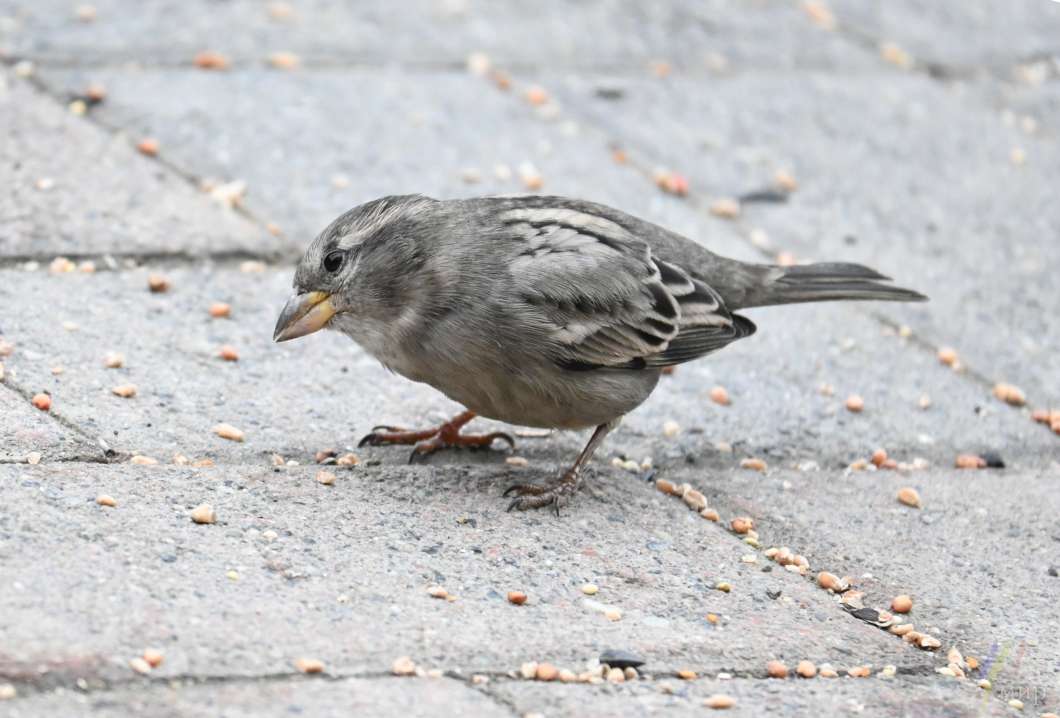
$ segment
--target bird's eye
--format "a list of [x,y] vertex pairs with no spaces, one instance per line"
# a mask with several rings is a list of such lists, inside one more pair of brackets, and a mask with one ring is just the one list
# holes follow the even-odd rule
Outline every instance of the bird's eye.
[[345,255],[340,251],[334,251],[326,255],[323,264],[325,270],[331,273],[336,272],[341,266]]

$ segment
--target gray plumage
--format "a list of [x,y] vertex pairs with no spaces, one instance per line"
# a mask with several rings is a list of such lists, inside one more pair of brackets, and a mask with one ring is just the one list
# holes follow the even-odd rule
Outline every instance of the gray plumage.
[[[725,258],[661,227],[600,204],[550,196],[495,197],[442,201],[419,196],[391,196],[359,206],[339,217],[316,239],[297,268],[295,287],[329,292],[337,312],[326,327],[347,334],[390,370],[434,387],[477,414],[519,425],[580,430],[620,417],[643,402],[655,386],[662,367],[705,356],[756,331],[752,322],[732,312],[747,307],[838,299],[923,300],[916,292],[880,284],[887,277],[855,264],[826,264],[786,267],[745,263]],[[322,259],[336,249],[346,256],[335,274],[325,271]]]
[[[754,323],[734,312],[743,308],[838,299],[920,301],[926,298],[915,292],[882,284],[888,278],[855,264],[817,264],[787,268],[726,259],[662,227],[599,204],[551,196],[514,196],[442,201],[419,196],[391,196],[362,205],[340,216],[314,241],[297,268],[294,294],[276,328],[279,341],[325,327],[348,335],[392,371],[434,387],[478,415],[519,425],[575,430],[598,426],[598,431],[577,464],[565,476],[565,493],[519,498],[511,505],[522,508],[556,502],[572,493],[580,469],[608,431],[649,396],[665,367],[705,356],[755,332]],[[369,436],[372,443],[411,443],[425,432]],[[426,451],[451,442],[470,413],[442,431]],[[535,487],[518,487],[522,493],[538,493]],[[327,308],[307,315],[309,306]]]

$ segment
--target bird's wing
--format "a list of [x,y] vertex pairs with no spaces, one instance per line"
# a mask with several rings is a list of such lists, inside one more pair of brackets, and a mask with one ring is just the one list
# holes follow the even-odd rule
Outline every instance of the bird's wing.
[[717,293],[679,267],[653,257],[648,245],[618,223],[584,210],[563,207],[536,206],[516,208],[505,213],[502,241],[514,242],[510,289],[525,303],[538,309],[553,343],[555,361],[570,370],[587,370],[608,367],[632,369],[677,364],[714,351],[754,331],[754,325],[744,318],[731,316]]

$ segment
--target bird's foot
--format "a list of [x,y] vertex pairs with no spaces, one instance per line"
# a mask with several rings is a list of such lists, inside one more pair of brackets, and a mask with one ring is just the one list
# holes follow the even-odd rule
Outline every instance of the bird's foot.
[[509,488],[503,493],[505,497],[514,492],[517,497],[507,506],[507,511],[527,509],[555,505],[558,517],[561,507],[568,505],[571,497],[581,483],[578,468],[574,466],[558,478],[550,482],[545,486],[523,485],[516,485]]
[[452,447],[464,447],[477,448],[488,447],[497,439],[505,440],[514,447],[514,439],[506,433],[498,432],[482,435],[471,434],[463,435],[459,433],[460,429],[475,416],[473,412],[467,411],[437,428],[420,431],[404,430],[395,427],[381,426],[375,427],[370,434],[361,439],[358,446],[371,445],[416,445],[409,458],[410,464],[419,456],[431,453],[441,448]]

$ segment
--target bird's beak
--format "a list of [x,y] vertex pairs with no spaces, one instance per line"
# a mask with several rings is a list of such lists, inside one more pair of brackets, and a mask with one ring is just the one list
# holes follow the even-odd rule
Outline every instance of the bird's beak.
[[330,296],[327,292],[296,290],[288,301],[279,318],[274,333],[274,341],[280,342],[311,334],[321,329],[336,312],[329,300]]

